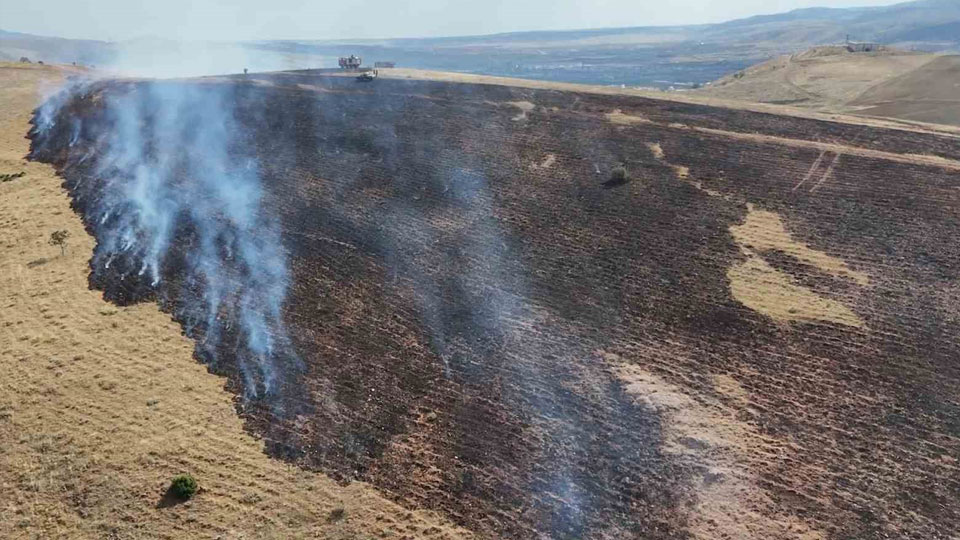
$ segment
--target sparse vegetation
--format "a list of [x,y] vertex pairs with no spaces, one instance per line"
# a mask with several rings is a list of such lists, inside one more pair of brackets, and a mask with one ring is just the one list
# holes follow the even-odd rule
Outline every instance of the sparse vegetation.
[[182,474],[175,477],[172,481],[170,487],[170,492],[178,498],[186,500],[191,498],[196,494],[198,487],[197,482],[193,476],[189,474]]
[[328,522],[331,523],[337,522],[343,520],[346,516],[346,512],[344,507],[340,506],[332,510],[329,515],[327,519]]
[[616,183],[623,183],[629,180],[627,169],[622,165],[613,169],[611,173],[611,177],[610,181]]
[[18,173],[0,174],[0,182],[6,182],[25,176],[25,172],[22,171]]
[[612,170],[610,177],[607,181],[603,182],[602,186],[607,189],[613,188],[627,183],[630,179],[626,167],[623,165],[619,165]]
[[67,241],[70,235],[69,231],[63,230],[57,230],[52,233],[49,240],[49,244],[55,246],[60,247],[61,251],[61,255],[64,255],[66,250],[67,245]]

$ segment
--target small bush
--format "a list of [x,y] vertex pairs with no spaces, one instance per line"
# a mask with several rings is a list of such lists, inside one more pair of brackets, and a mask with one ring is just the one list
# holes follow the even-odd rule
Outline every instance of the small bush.
[[342,507],[338,507],[332,510],[328,516],[327,521],[331,523],[337,522],[343,520],[346,516],[346,509]]
[[50,245],[59,246],[61,250],[61,256],[65,253],[67,242],[67,240],[70,235],[69,231],[65,230],[59,230],[52,232],[49,241]]
[[193,476],[188,474],[183,474],[175,477],[172,481],[170,487],[170,492],[177,497],[183,499],[190,499],[196,494],[198,487],[197,483]]
[[622,183],[628,181],[628,176],[626,168],[622,166],[620,166],[613,169],[611,173],[611,182],[618,183]]

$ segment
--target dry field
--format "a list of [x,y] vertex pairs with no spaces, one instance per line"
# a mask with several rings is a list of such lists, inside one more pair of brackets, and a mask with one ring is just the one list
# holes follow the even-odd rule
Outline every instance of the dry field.
[[957,89],[960,82],[960,56],[948,56],[891,50],[869,53],[849,53],[838,47],[820,47],[803,53],[778,57],[716,81],[713,85],[691,92],[693,96],[707,98],[790,106],[829,113],[852,114],[911,122],[960,126],[960,102]]
[[[65,73],[57,68],[0,64],[0,174],[26,173],[23,177],[0,183],[0,416],[0,539],[271,538],[462,538],[468,535],[430,512],[407,510],[387,500],[362,482],[343,487],[321,474],[304,471],[266,456],[261,442],[244,431],[223,379],[211,374],[192,357],[193,346],[176,324],[154,304],[117,308],[88,287],[89,261],[94,242],[70,207],[70,199],[50,166],[26,161],[28,122],[44,88],[60,81]],[[172,476],[187,471],[197,476],[203,492],[191,502],[170,506],[163,496]],[[66,255],[46,242],[55,229],[70,232]]]
[[922,122],[960,125],[960,56],[943,56],[925,64],[920,68],[874,86],[857,97],[850,105],[863,108],[856,112],[865,115],[898,118]]

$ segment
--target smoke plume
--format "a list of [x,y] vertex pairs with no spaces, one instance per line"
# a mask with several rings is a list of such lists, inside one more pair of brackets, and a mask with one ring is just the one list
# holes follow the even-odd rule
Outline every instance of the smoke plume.
[[[197,338],[197,355],[214,366],[222,360],[217,351],[233,347],[247,398],[261,398],[275,393],[290,369],[299,369],[299,362],[290,348],[281,313],[289,281],[287,262],[277,223],[262,209],[263,193],[258,162],[234,117],[231,84],[183,84],[172,81],[130,84],[126,91],[104,95],[103,114],[86,127],[78,118],[61,110],[77,100],[93,99],[95,83],[75,83],[46,101],[35,117],[34,154],[42,153],[52,137],[69,137],[66,152],[80,153],[84,147],[97,147],[96,159],[88,163],[89,154],[73,155],[66,160],[83,170],[73,189],[77,203],[85,206],[84,219],[98,241],[92,261],[92,281],[107,275],[127,284],[133,298],[117,298],[123,302],[153,295],[172,308],[190,336]],[[166,283],[167,275],[178,282],[173,285]],[[71,126],[58,126],[56,122],[70,122]]]

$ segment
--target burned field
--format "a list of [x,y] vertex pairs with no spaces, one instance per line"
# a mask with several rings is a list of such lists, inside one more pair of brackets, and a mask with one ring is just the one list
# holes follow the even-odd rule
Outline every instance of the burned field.
[[484,537],[604,537],[951,538],[960,531],[960,405],[957,401],[960,307],[960,139],[932,133],[886,129],[635,98],[493,86],[383,79],[365,86],[350,79],[295,73],[164,82],[112,81],[79,86],[36,113],[31,158],[55,165],[98,246],[91,263],[91,285],[119,304],[157,300],[197,340],[197,357],[226,378],[250,430],[265,438],[270,454],[348,481],[364,479],[408,507],[436,509]]

